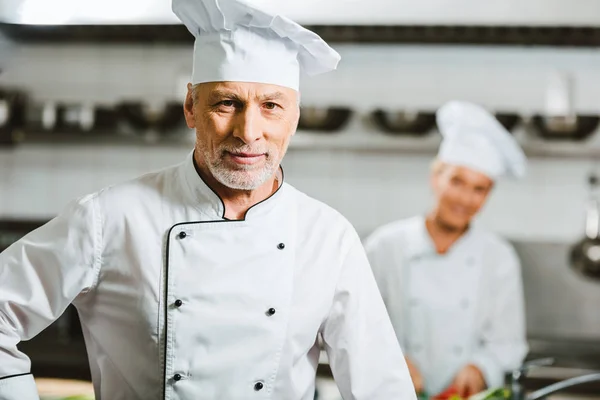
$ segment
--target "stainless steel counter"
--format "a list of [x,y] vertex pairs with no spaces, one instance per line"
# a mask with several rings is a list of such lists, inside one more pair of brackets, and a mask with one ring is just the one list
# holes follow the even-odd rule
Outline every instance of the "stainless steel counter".
[[548,357],[552,357],[556,359],[555,367],[575,369],[597,370],[600,371],[600,341],[576,339],[570,340],[531,338],[528,340],[530,348],[528,359],[534,359]]

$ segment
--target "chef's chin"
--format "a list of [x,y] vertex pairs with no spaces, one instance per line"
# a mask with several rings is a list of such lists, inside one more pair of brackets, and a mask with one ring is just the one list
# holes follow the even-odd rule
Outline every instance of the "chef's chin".
[[436,217],[436,221],[439,226],[448,231],[462,231],[466,230],[470,222],[470,218],[466,218],[462,216],[458,216],[451,213],[450,211],[446,213],[439,213]]
[[260,169],[238,169],[216,168],[211,172],[216,180],[220,182],[223,185],[231,189],[249,191],[257,189],[268,181],[274,175],[275,171],[270,168],[265,167]]

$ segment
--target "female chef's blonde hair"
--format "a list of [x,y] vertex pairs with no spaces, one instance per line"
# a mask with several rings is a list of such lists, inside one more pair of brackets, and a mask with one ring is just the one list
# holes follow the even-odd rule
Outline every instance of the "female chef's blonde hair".
[[432,162],[430,166],[430,170],[432,174],[432,175],[436,176],[443,172],[444,169],[446,168],[447,164],[442,161],[438,158],[436,157]]

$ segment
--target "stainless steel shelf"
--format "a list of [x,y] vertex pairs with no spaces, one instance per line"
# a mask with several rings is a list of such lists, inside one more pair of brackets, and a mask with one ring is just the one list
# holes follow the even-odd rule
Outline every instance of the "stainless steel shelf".
[[[382,133],[371,129],[360,129],[354,128],[338,132],[298,131],[290,142],[289,151],[333,151],[363,153],[387,153],[434,156],[437,152],[442,138],[436,131],[423,135],[395,135]],[[181,131],[165,136],[123,135],[40,133],[30,133],[17,135],[15,146],[40,145],[103,145],[130,146],[191,147],[194,142],[194,135],[188,131]],[[537,158],[578,159],[600,159],[600,131],[583,141],[576,141],[553,139],[546,140],[521,132],[516,132],[519,141],[528,157]],[[10,149],[10,145],[4,147]]]
[[[369,152],[435,155],[441,142],[440,135],[432,133],[421,137],[408,135],[395,137],[377,132],[369,132],[358,134],[350,132],[332,133],[298,132],[290,144],[290,150],[312,150],[358,152]],[[592,140],[577,142],[565,140],[545,140],[534,138],[519,141],[528,157],[543,158],[557,158],[590,159],[600,158],[600,146]]]

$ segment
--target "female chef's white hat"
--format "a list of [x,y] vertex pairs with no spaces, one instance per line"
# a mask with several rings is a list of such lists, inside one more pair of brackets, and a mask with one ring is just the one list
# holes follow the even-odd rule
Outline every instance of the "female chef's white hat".
[[220,81],[256,82],[280,85],[298,90],[301,70],[311,76],[336,69],[341,56],[331,48],[319,36],[287,18],[258,8],[247,0],[172,0],[172,10],[195,37],[193,63],[192,84]]
[[494,180],[502,176],[509,176],[517,178],[523,177],[526,171],[527,161],[524,153],[515,139],[500,123],[496,118],[482,107],[468,102],[460,101],[451,101],[442,106],[436,113],[436,118],[439,131],[444,137],[438,153],[438,158],[445,163],[464,166],[485,174]]

